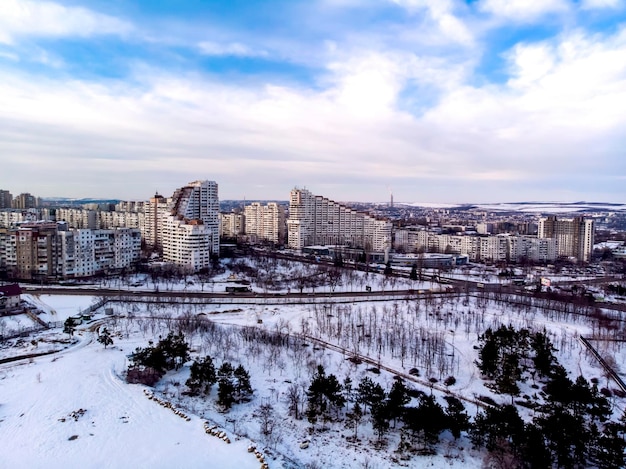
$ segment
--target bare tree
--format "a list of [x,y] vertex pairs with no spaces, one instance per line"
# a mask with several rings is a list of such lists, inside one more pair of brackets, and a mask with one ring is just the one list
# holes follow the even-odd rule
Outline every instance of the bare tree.
[[300,409],[304,398],[304,394],[300,385],[296,383],[291,383],[287,389],[286,398],[289,414],[294,416],[297,421],[300,417]]

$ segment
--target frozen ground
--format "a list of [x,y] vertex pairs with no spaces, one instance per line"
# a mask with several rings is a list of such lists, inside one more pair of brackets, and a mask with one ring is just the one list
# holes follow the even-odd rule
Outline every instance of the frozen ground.
[[126,384],[118,374],[124,369],[125,353],[118,347],[106,350],[92,341],[92,333],[84,332],[79,342],[63,353],[5,365],[0,368],[0,439],[3,443],[3,449],[0,453],[0,468],[49,468],[53,467],[112,468],[128,467],[173,468],[210,467],[259,468],[256,458],[247,452],[247,441],[239,440],[229,445],[204,433],[202,420],[194,415],[189,422],[148,399],[144,394],[141,386]]
[[[318,363],[342,380],[349,375],[355,384],[367,375],[389,390],[395,373],[404,375],[408,386],[434,394],[440,399],[447,393],[441,379],[451,374],[458,380],[449,390],[466,399],[467,412],[473,415],[478,407],[471,403],[479,396],[487,396],[504,403],[509,397],[494,395],[479,378],[474,364],[478,331],[503,324],[547,330],[558,351],[558,357],[574,379],[579,373],[608,385],[601,370],[582,348],[577,335],[588,335],[593,331],[583,320],[551,314],[534,308],[516,310],[507,305],[461,295],[453,300],[430,299],[324,306],[202,305],[181,308],[118,304],[107,304],[117,313],[133,312],[133,318],[110,318],[99,312],[95,322],[83,324],[72,339],[59,328],[8,342],[0,351],[0,358],[51,351],[60,353],[0,365],[0,441],[10,441],[12,450],[0,452],[0,467],[22,468],[55,467],[247,468],[260,466],[247,449],[251,443],[264,451],[272,468],[321,467],[325,468],[450,467],[482,467],[482,455],[473,451],[466,437],[453,444],[450,434],[443,433],[436,456],[412,456],[400,461],[396,452],[398,434],[389,434],[384,450],[374,449],[374,437],[367,415],[358,429],[360,443],[350,443],[347,438],[353,433],[340,424],[317,425],[312,433],[309,422],[288,417],[285,395],[289,386],[296,383],[303,393]],[[255,393],[250,403],[235,405],[229,413],[218,412],[215,387],[207,398],[194,398],[183,395],[189,367],[167,373],[155,388],[157,396],[172,403],[192,418],[189,422],[144,396],[144,386],[127,384],[123,378],[130,352],[178,327],[176,317],[208,318],[223,326],[217,331],[187,333],[194,356],[211,355],[218,366],[226,359],[249,369]],[[57,322],[94,303],[91,297],[63,296],[42,296],[34,299],[47,317],[58,317]],[[419,347],[403,356],[398,347],[377,346],[378,331],[420,331],[411,343],[431,343],[442,347],[426,362],[421,355],[431,351]],[[297,346],[278,348],[244,341],[239,331],[246,325],[271,333],[289,333]],[[271,439],[261,434],[256,413],[260,404],[271,404],[278,426]],[[114,345],[106,349],[94,339],[93,331],[101,324],[114,332]],[[229,445],[205,433],[203,422],[208,421],[226,431],[233,443]],[[357,354],[385,366],[379,374],[371,373],[371,363],[354,364],[346,359]],[[613,353],[617,363],[623,361],[623,350],[613,347],[602,353]],[[358,334],[336,334],[340,323],[343,330],[362,330]],[[420,377],[406,376],[412,366],[420,368]],[[621,413],[623,402],[614,398],[615,412]],[[533,392],[528,382],[522,386],[522,394]],[[302,442],[309,441],[309,448],[301,449]],[[389,343],[394,337],[380,335]],[[428,378],[438,380],[429,386]]]

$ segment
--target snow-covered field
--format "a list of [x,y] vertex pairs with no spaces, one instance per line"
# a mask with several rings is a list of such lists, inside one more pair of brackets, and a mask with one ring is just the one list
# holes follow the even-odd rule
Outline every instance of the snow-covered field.
[[[62,332],[62,327],[6,342],[0,350],[0,358],[54,351],[58,353],[0,364],[0,441],[9,442],[11,451],[0,451],[0,467],[23,468],[51,467],[256,468],[260,465],[248,448],[251,444],[263,451],[271,468],[436,467],[481,467],[483,455],[473,450],[466,436],[454,443],[450,433],[443,433],[435,456],[399,455],[396,451],[399,441],[398,432],[388,434],[383,450],[375,448],[372,428],[367,416],[358,428],[359,442],[349,440],[353,432],[340,423],[312,424],[289,416],[285,394],[295,385],[303,395],[318,364],[342,381],[349,376],[355,384],[367,375],[389,391],[395,375],[403,376],[408,387],[433,394],[440,400],[449,391],[465,399],[468,414],[476,413],[478,396],[486,396],[503,403],[509,399],[486,388],[475,367],[477,336],[488,327],[497,328],[500,324],[546,330],[558,350],[559,359],[574,379],[579,373],[609,385],[599,367],[576,339],[593,331],[584,319],[523,306],[517,308],[478,297],[462,295],[382,302],[334,305],[176,305],[108,304],[116,313],[132,317],[105,316],[101,308],[93,321],[80,326],[73,338]],[[145,396],[146,386],[125,383],[124,375],[130,353],[178,328],[181,316],[220,325],[208,331],[190,327],[186,335],[195,357],[210,355],[217,365],[228,360],[249,370],[255,392],[250,403],[237,404],[226,414],[217,407],[215,386],[208,397],[191,397],[184,394],[189,367],[167,373],[156,386],[154,392],[190,417],[190,422]],[[42,311],[47,322],[59,322],[94,303],[93,297],[44,295],[30,298]],[[280,347],[246,339],[241,332],[244,327],[289,337],[289,345]],[[270,404],[277,424],[271,436],[261,434],[258,413],[260,404]],[[203,422],[210,422],[229,434],[231,445],[205,433]],[[106,348],[95,340],[96,331],[103,326],[113,332],[114,345]],[[620,363],[624,355],[622,350],[607,348],[604,352]],[[446,389],[441,380],[453,375],[457,382]],[[620,414],[624,403],[614,398],[615,413]],[[357,356],[372,361],[356,364],[347,359]],[[533,394],[530,383],[524,383],[521,394]],[[414,367],[420,371],[420,377],[407,374]]]
[[[91,332],[83,332],[79,342],[62,353],[3,365],[0,369],[0,439],[3,443],[3,449],[0,453],[0,468],[119,468],[123,467],[156,468],[230,467],[258,469],[259,465],[253,455],[247,452],[247,440],[234,441],[229,445],[214,437],[205,434],[202,419],[194,415],[189,422],[145,397],[142,386],[126,384],[119,374],[124,370],[125,358],[124,351],[119,347],[106,349],[94,342]],[[121,347],[132,347],[132,341],[127,341]]]
[[[311,433],[307,421],[288,418],[283,397],[290,383],[301,383],[303,392],[314,367],[321,363],[341,380],[348,375],[357,383],[364,375],[374,378],[388,390],[393,380],[393,373],[384,370],[378,375],[371,373],[369,364],[353,365],[345,353],[317,345],[304,348],[301,354],[295,349],[275,350],[267,347],[255,350],[254,344],[242,342],[236,330],[242,326],[260,327],[267,331],[284,331],[296,335],[306,329],[309,336],[334,343],[332,323],[348,312],[305,306],[247,306],[220,311],[196,309],[225,327],[227,341],[195,332],[187,336],[196,355],[210,354],[217,363],[227,359],[244,365],[250,371],[255,392],[252,403],[235,405],[229,413],[219,413],[215,403],[215,390],[206,398],[192,398],[182,394],[189,368],[168,373],[156,387],[156,393],[190,416],[190,422],[145,397],[146,386],[126,384],[123,375],[128,363],[128,353],[176,327],[166,307],[159,311],[135,310],[134,319],[109,318],[100,313],[92,324],[84,324],[72,340],[59,329],[33,337],[42,340],[35,348],[27,341],[29,353],[56,348],[60,353],[0,365],[0,440],[12,442],[10,451],[0,452],[0,467],[27,468],[52,467],[204,467],[233,468],[260,467],[254,456],[246,450],[250,444],[264,449],[271,467],[396,467],[393,457],[398,437],[389,436],[386,450],[374,449],[372,427],[364,421],[359,428],[360,443],[349,443],[345,437],[351,433],[339,425]],[[460,301],[424,303],[421,310],[395,302],[351,305],[351,314],[365,321],[379,321],[378,327],[393,328],[393,321],[383,322],[396,314],[404,325],[420,326],[436,335],[444,331],[445,351],[457,353],[442,376],[434,360],[431,367],[417,358],[402,357],[396,352],[384,351],[381,358],[375,347],[362,342],[359,354],[377,358],[391,369],[403,373],[416,364],[423,376],[407,382],[417,389],[429,390],[427,378],[454,375],[458,382],[450,390],[471,400],[480,394],[503,400],[503,396],[492,395],[477,376],[473,365],[476,334],[472,328],[512,323],[518,327],[546,327],[561,350],[559,357],[570,371],[590,377],[602,377],[601,371],[585,354],[574,337],[590,332],[586,325],[560,321],[537,312],[515,314],[496,304],[484,305],[471,297],[466,307]],[[481,467],[482,457],[463,439],[455,445],[444,433],[438,456],[414,456],[406,463],[410,467]],[[70,314],[92,302],[89,297],[47,296],[36,299],[41,307]],[[261,402],[272,404],[281,423],[269,442],[261,435],[255,412]],[[106,349],[94,339],[94,331],[101,323],[114,332],[114,345]],[[203,424],[206,420],[224,429],[232,441],[230,445],[205,433]],[[444,396],[441,384],[434,384],[435,395]],[[350,351],[355,346],[346,342],[339,345]],[[457,321],[446,312],[449,307],[456,313]],[[303,441],[309,441],[309,448],[299,448]],[[43,342],[54,337],[61,342]],[[476,412],[468,403],[467,411]]]

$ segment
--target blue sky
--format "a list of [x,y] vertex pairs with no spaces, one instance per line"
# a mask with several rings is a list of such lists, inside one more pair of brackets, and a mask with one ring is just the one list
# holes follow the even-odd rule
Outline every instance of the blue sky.
[[384,201],[392,190],[395,201],[452,203],[538,200],[626,202],[626,0],[267,0],[145,0],[0,0],[0,187],[14,193],[29,192],[39,196],[147,198],[157,190],[166,195],[193,179],[217,180],[222,199],[285,199],[295,185],[336,200]]

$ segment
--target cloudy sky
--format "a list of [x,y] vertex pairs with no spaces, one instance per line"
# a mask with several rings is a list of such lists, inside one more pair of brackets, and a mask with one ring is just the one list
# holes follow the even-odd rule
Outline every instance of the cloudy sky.
[[538,201],[626,202],[626,0],[55,0],[0,0],[0,188],[43,196],[146,199],[156,191],[169,196],[175,188],[198,178],[218,181],[221,199],[286,199],[295,185],[336,200],[385,201],[393,191],[395,201],[444,203]]

